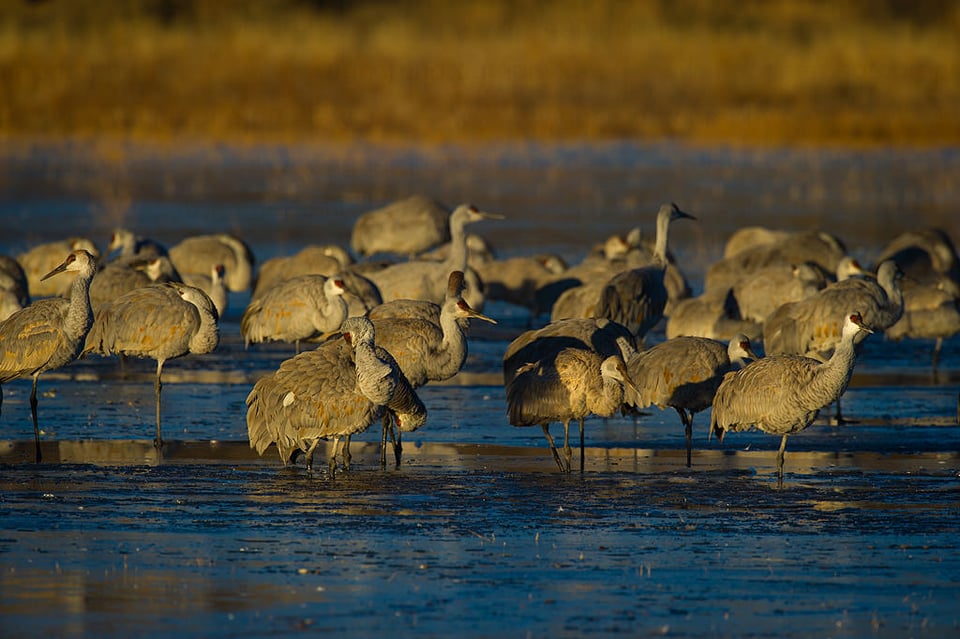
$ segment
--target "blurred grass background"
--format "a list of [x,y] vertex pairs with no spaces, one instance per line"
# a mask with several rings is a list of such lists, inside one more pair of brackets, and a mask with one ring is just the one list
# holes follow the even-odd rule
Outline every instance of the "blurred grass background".
[[945,0],[501,0],[462,2],[440,0],[0,0],[0,137],[9,141],[67,138],[103,138],[144,142],[333,143],[356,141],[427,144],[514,140],[572,141],[677,139],[700,143],[846,145],[953,145],[960,142],[960,2]]

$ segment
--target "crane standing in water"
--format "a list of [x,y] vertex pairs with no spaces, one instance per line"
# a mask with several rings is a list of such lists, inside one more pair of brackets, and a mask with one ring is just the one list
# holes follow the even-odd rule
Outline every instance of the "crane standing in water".
[[154,444],[158,452],[162,449],[161,422],[161,377],[164,364],[167,360],[190,354],[204,354],[212,352],[219,343],[219,317],[211,300],[202,290],[187,285],[165,283],[136,288],[106,304],[98,310],[84,347],[84,354],[92,352],[107,356],[112,354],[151,358],[157,361],[155,381],[156,433]]
[[401,431],[412,431],[426,423],[426,410],[390,353],[377,345],[374,325],[364,316],[346,319],[341,329],[344,340],[332,340],[283,362],[277,371],[258,380],[246,399],[249,445],[261,455],[272,444],[276,444],[282,463],[289,463],[297,451],[305,452],[307,469],[312,469],[314,451],[321,439],[334,439],[329,456],[329,468],[332,477],[340,455],[347,470],[350,465],[349,440],[351,435],[364,431],[386,413],[396,421]]
[[873,332],[865,324],[859,312],[854,312],[845,316],[840,341],[829,360],[824,362],[808,357],[792,355],[777,355],[764,357],[735,372],[727,373],[717,391],[712,404],[711,430],[722,442],[725,432],[747,430],[753,427],[768,433],[782,436],[777,458],[778,466],[778,482],[782,485],[784,456],[787,437],[808,427],[815,419],[820,409],[836,401],[844,392],[852,376],[856,356],[855,341]]
[[0,405],[2,405],[2,384],[27,375],[33,378],[30,401],[35,437],[35,459],[38,464],[41,460],[40,439],[37,412],[37,381],[43,372],[64,366],[79,356],[92,322],[92,313],[89,297],[89,287],[97,269],[97,259],[87,251],[82,249],[71,252],[64,262],[44,276],[42,281],[62,272],[73,272],[77,274],[72,284],[70,298],[52,298],[39,300],[15,313],[0,324]]

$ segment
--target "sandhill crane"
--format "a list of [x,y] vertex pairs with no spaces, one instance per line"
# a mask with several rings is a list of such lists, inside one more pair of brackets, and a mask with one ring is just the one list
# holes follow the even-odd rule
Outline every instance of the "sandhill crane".
[[204,354],[212,352],[219,343],[219,319],[212,301],[200,289],[182,284],[163,283],[136,288],[105,304],[97,311],[84,348],[84,354],[93,353],[108,356],[113,354],[155,359],[157,363],[155,383],[156,421],[156,437],[154,441],[158,454],[162,447],[161,424],[161,375],[165,361],[189,354]]
[[241,318],[241,331],[246,345],[271,341],[296,342],[296,353],[300,352],[300,341],[321,337],[336,331],[347,317],[348,308],[343,296],[345,289],[343,280],[333,277],[325,277],[321,275],[304,275],[277,283],[267,292],[249,303]]
[[117,228],[113,232],[103,257],[108,257],[115,251],[119,250],[119,257],[128,258],[137,258],[143,260],[147,260],[157,257],[169,255],[167,249],[157,241],[139,236],[129,229]]
[[891,240],[882,250],[875,263],[878,265],[887,260],[896,262],[905,275],[911,279],[920,282],[935,283],[940,275],[946,275],[960,286],[960,258],[950,237],[944,230],[937,228],[929,228],[924,230],[906,232]]
[[29,305],[30,301],[29,288],[27,277],[22,267],[16,259],[6,255],[0,255],[0,321],[7,318],[15,312]]
[[536,297],[537,290],[547,282],[554,281],[567,269],[567,264],[558,254],[538,254],[531,256],[518,256],[502,259],[489,259],[474,265],[484,284],[486,299],[501,300],[530,309],[533,318],[540,314],[541,308]]
[[543,327],[526,331],[510,342],[503,356],[504,385],[508,385],[521,367],[529,363],[553,357],[563,348],[579,348],[593,351],[605,358],[617,354],[626,362],[636,351],[636,339],[624,326],[605,318],[567,318],[552,322]]
[[223,319],[228,300],[228,290],[225,279],[226,272],[223,264],[212,264],[209,274],[186,272],[181,275],[183,283],[200,289],[210,298],[216,308],[219,317]]
[[727,345],[715,340],[697,337],[679,337],[668,340],[630,358],[627,362],[627,371],[639,393],[625,392],[624,405],[639,409],[654,405],[661,409],[671,407],[676,410],[685,428],[687,467],[691,467],[692,425],[695,414],[711,406],[716,391],[727,372],[739,369],[756,358],[748,338],[739,333]]
[[790,236],[790,231],[775,229],[759,226],[748,226],[736,230],[727,240],[724,246],[723,258],[728,258],[751,249],[757,246],[774,244],[786,239]]
[[742,319],[736,300],[731,291],[720,292],[714,291],[704,291],[701,295],[681,300],[674,304],[668,317],[665,332],[668,339],[683,336],[703,337],[718,340],[729,340],[739,333],[745,334],[752,339],[759,339],[762,334],[762,325],[753,321]]
[[940,280],[934,283],[921,283],[905,277],[903,281],[904,313],[900,319],[886,330],[886,336],[897,342],[905,337],[935,340],[932,358],[932,371],[936,374],[939,362],[939,354],[944,340],[960,332],[960,287],[946,275],[942,275]]
[[169,257],[179,273],[186,279],[191,274],[206,276],[218,265],[222,265],[224,269],[224,284],[229,291],[238,292],[249,290],[251,286],[255,259],[251,248],[239,237],[226,233],[218,233],[188,237],[169,248]]
[[779,263],[762,267],[746,275],[735,283],[732,289],[740,314],[743,319],[762,324],[770,314],[783,304],[799,301],[813,295],[826,286],[826,279],[822,272],[812,264],[806,263],[788,265]]
[[609,280],[601,295],[597,310],[597,317],[607,317],[625,326],[640,340],[660,321],[669,298],[664,282],[667,261],[668,235],[671,222],[680,219],[697,219],[679,209],[675,203],[661,205],[657,218],[656,244],[652,264],[622,272]]
[[375,328],[367,318],[355,317],[344,321],[341,330],[344,340],[332,340],[283,362],[277,371],[258,380],[246,399],[248,436],[251,447],[261,454],[272,444],[276,444],[282,462],[287,465],[298,450],[305,452],[307,469],[312,469],[313,454],[319,440],[333,438],[334,444],[328,457],[331,477],[336,469],[338,454],[342,456],[344,467],[350,469],[349,437],[367,429],[386,413],[395,420],[401,431],[410,432],[426,422],[426,409],[388,351],[377,345]]
[[309,245],[292,255],[279,256],[268,259],[260,266],[252,294],[252,298],[260,297],[276,283],[302,275],[317,274],[329,277],[342,271],[353,264],[353,260],[343,248],[333,244],[325,245]]
[[[555,461],[562,472],[570,472],[572,452],[569,443],[569,422],[574,419],[579,421],[581,473],[584,469],[584,418],[592,414],[603,416],[613,415],[623,405],[624,385],[635,390],[619,354],[605,358],[591,350],[573,347],[561,349],[551,356],[520,366],[506,387],[507,413],[511,425],[520,427],[540,425],[548,442]],[[561,459],[549,429],[549,423],[559,421],[563,424],[565,461]]]
[[801,356],[789,355],[768,356],[757,360],[738,371],[728,373],[718,388],[712,404],[711,430],[722,442],[725,432],[735,432],[755,428],[770,434],[782,436],[777,456],[778,468],[778,483],[782,484],[784,456],[787,437],[808,427],[815,419],[820,409],[837,401],[846,389],[853,372],[856,355],[854,341],[872,332],[865,324],[859,312],[845,314],[841,339],[827,362]]
[[41,462],[40,439],[37,412],[37,381],[43,372],[64,366],[79,356],[92,321],[92,313],[89,300],[89,286],[96,272],[97,262],[93,255],[82,249],[71,252],[62,263],[44,276],[43,280],[63,272],[76,273],[68,299],[58,297],[39,300],[15,313],[0,324],[0,405],[2,405],[2,384],[24,376],[31,376],[33,380],[30,401],[34,430],[37,462]]
[[72,273],[66,276],[41,281],[42,277],[60,264],[64,256],[75,250],[86,250],[95,258],[100,258],[100,252],[93,241],[84,237],[70,237],[65,239],[45,243],[34,246],[17,256],[17,260],[22,267],[28,280],[29,294],[34,298],[53,296],[62,296],[70,290],[73,279],[77,274]]
[[[467,357],[468,349],[465,331],[470,319],[478,319],[496,324],[495,320],[472,309],[462,297],[463,285],[463,272],[455,271],[449,275],[447,293],[436,319],[424,317],[398,317],[382,318],[370,317],[375,327],[378,344],[387,350],[395,359],[404,375],[413,387],[417,388],[431,381],[444,381],[454,376],[462,369]],[[398,433],[395,438],[395,454],[399,466],[400,460],[401,443]],[[385,464],[385,445],[381,457],[381,463]],[[384,428],[389,428],[389,423],[385,421]],[[384,442],[387,434],[385,429]]]
[[777,242],[760,244],[715,262],[707,270],[704,285],[704,290],[722,292],[733,288],[740,279],[760,268],[774,264],[788,265],[810,263],[814,265],[826,274],[835,274],[838,263],[847,253],[843,242],[837,237],[823,231],[810,231],[808,232],[793,232]]
[[449,222],[450,210],[442,204],[430,198],[420,195],[414,195],[368,212],[358,217],[352,228],[350,244],[356,254],[367,257],[380,252],[411,256],[421,253],[448,241],[451,237]]
[[[804,355],[823,361],[829,358],[842,337],[843,322],[837,320],[846,308],[859,308],[865,325],[873,332],[883,332],[899,320],[903,313],[903,296],[899,283],[902,273],[894,262],[888,260],[880,265],[876,279],[852,277],[827,287],[816,294],[801,301],[783,305],[768,317],[764,324],[764,350],[767,355]],[[836,409],[835,421],[840,425],[844,421],[839,400]]]
[[451,246],[447,259],[441,262],[417,260],[398,263],[368,274],[369,278],[377,285],[384,301],[399,299],[423,299],[440,304],[444,300],[449,273],[453,271],[464,271],[467,287],[463,296],[474,309],[482,310],[483,296],[478,276],[468,267],[465,227],[469,224],[486,219],[503,219],[500,215],[484,212],[470,204],[462,204],[456,208],[449,218],[451,237]]
[[163,283],[180,281],[180,277],[167,256],[158,256],[149,259],[129,258],[120,258],[109,263],[98,272],[91,283],[89,292],[92,309],[95,312],[103,305],[131,290],[155,283]]

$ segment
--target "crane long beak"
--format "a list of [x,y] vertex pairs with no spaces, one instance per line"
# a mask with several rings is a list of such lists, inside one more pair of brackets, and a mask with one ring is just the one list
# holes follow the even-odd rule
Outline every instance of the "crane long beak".
[[72,253],[64,262],[42,277],[41,282],[53,276],[62,272],[66,271],[67,267],[74,259]]
[[499,323],[494,319],[489,317],[472,308],[465,300],[460,300],[458,306],[467,318],[479,319],[494,324]]

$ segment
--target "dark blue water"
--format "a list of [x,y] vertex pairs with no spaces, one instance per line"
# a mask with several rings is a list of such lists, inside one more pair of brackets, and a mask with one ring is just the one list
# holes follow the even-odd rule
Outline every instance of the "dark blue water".
[[[514,428],[507,421],[499,369],[506,344],[528,324],[524,310],[498,302],[485,308],[501,325],[472,329],[466,374],[452,384],[420,389],[430,416],[426,427],[406,436],[403,466],[381,470],[377,464],[379,432],[367,432],[354,441],[354,470],[335,478],[281,465],[272,449],[261,459],[247,446],[244,401],[254,381],[293,353],[286,344],[243,350],[237,320],[249,297],[233,294],[216,353],[168,362],[164,370],[163,411],[166,448],[159,464],[153,448],[153,361],[132,361],[124,379],[113,359],[89,359],[41,377],[39,401],[45,464],[33,465],[28,380],[6,383],[0,427],[0,636],[290,636],[311,633],[404,636],[922,636],[955,636],[960,630],[957,595],[960,582],[960,429],[957,425],[960,339],[946,341],[936,377],[930,370],[930,343],[915,339],[893,344],[876,335],[866,341],[843,410],[855,423],[836,428],[823,420],[788,441],[784,488],[776,487],[775,438],[761,433],[732,433],[721,443],[707,438],[708,412],[695,419],[693,469],[684,468],[683,429],[673,410],[587,421],[585,473],[559,474],[538,428]],[[115,225],[170,243],[195,233],[233,231],[249,242],[259,260],[296,251],[306,243],[346,243],[356,214],[418,191],[450,203],[472,201],[507,218],[473,227],[504,256],[553,249],[575,262],[597,241],[640,224],[647,231],[661,201],[674,200],[700,217],[697,224],[677,225],[670,244],[696,288],[730,232],[745,224],[832,231],[868,263],[886,241],[906,229],[936,224],[960,238],[960,154],[953,150],[866,152],[714,149],[618,144],[603,146],[493,146],[474,150],[262,148],[147,151],[125,147],[8,149],[0,160],[0,252],[14,255],[38,242],[84,233],[104,246]]]

